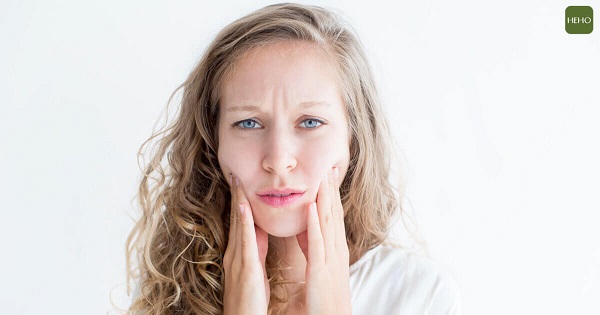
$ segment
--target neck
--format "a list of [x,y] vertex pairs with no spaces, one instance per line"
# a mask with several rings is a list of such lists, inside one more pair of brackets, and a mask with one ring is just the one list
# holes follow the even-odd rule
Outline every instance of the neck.
[[[304,304],[306,297],[306,271],[307,261],[297,241],[296,236],[281,238],[269,235],[269,248],[277,253],[278,258],[282,259],[284,269],[281,274],[286,282],[294,282],[289,284],[284,285],[288,295],[290,303],[286,313],[305,313]],[[358,258],[353,256],[350,260],[350,264],[354,263]]]
[[289,268],[289,270],[285,270],[284,275],[285,280],[290,281],[305,281],[305,274],[307,261],[301,249],[295,236],[282,238],[270,236],[270,248],[276,251],[280,259],[282,259],[285,267]]
[[279,258],[281,258],[286,269],[281,273],[286,281],[297,283],[286,284],[285,286],[289,296],[293,300],[295,296],[300,294],[305,290],[306,270],[307,261],[297,241],[296,236],[281,238],[270,236],[270,247],[274,249],[278,254]]

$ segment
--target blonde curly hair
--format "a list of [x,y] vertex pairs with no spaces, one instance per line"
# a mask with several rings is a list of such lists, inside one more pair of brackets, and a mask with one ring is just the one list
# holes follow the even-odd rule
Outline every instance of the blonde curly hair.
[[[351,261],[355,261],[386,238],[393,216],[401,210],[399,193],[389,180],[390,164],[395,156],[392,139],[378,99],[372,74],[359,40],[338,16],[321,7],[292,4],[279,4],[268,6],[239,19],[226,27],[216,36],[184,83],[175,90],[169,100],[170,104],[177,91],[184,89],[176,118],[167,126],[156,132],[140,147],[139,158],[149,149],[151,158],[145,165],[137,197],[142,213],[127,241],[127,279],[139,282],[140,293],[133,301],[128,313],[161,314],[223,314],[224,280],[222,262],[228,241],[229,217],[231,195],[217,159],[218,145],[219,98],[224,79],[242,55],[257,47],[284,41],[308,41],[324,49],[337,63],[337,72],[346,108],[351,136],[349,168],[340,189],[345,216],[344,220]],[[269,250],[266,263],[271,291],[269,314],[282,314],[289,300],[284,286],[287,282],[282,277],[283,266],[276,252]]]

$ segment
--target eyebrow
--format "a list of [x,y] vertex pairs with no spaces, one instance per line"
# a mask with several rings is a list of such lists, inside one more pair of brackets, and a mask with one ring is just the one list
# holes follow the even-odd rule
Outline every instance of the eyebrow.
[[251,105],[246,105],[242,106],[235,106],[227,108],[227,112],[243,111],[256,112],[260,112],[260,111],[259,107]]
[[[260,107],[252,105],[244,105],[242,106],[235,106],[231,107],[226,110],[227,112],[242,111],[255,112],[259,112],[261,111]],[[304,102],[300,103],[299,107],[304,108],[309,108],[317,106],[325,106],[330,108],[331,104],[327,102],[317,101],[310,101],[308,102]]]

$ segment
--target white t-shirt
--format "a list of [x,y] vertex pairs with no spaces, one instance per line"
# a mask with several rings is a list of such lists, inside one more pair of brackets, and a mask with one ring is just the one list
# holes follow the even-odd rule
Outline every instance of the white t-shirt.
[[[437,314],[462,314],[460,294],[455,281],[432,261],[415,253],[399,248],[384,242],[364,254],[360,259],[350,266],[350,284],[353,315]],[[140,288],[137,284],[134,289],[133,299],[140,295]]]
[[450,275],[428,258],[391,245],[385,242],[366,253],[357,261],[350,266],[350,276],[351,302],[354,315],[403,314],[462,314],[460,294],[456,283]]

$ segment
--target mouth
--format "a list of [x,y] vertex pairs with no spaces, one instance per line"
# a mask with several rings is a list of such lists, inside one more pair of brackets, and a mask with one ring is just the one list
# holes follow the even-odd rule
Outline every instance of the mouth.
[[289,205],[293,203],[305,194],[302,192],[300,193],[275,194],[259,195],[261,201],[270,206],[275,207],[281,207]]

